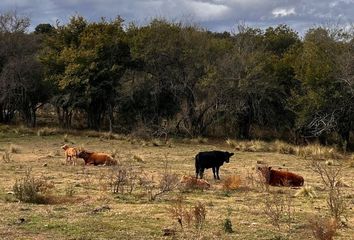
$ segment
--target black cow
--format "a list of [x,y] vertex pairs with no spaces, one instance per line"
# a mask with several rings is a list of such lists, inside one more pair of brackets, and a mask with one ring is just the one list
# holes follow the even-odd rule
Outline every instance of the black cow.
[[200,152],[196,155],[195,160],[196,178],[198,178],[198,174],[202,180],[203,174],[205,169],[212,168],[214,177],[214,179],[220,179],[219,174],[219,170],[220,166],[222,166],[224,162],[228,163],[229,162],[229,158],[235,154],[231,153],[222,151],[210,151],[206,152]]

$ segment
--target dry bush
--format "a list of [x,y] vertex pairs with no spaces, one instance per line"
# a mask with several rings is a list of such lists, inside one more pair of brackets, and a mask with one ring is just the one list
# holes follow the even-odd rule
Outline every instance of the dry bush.
[[111,154],[111,156],[114,160],[116,157],[117,155],[118,157],[118,150],[116,149],[112,149]]
[[251,172],[249,169],[246,172],[243,183],[243,187],[245,187],[245,189],[253,189],[257,191],[265,192],[269,192],[269,184],[267,184],[266,180],[262,173],[259,171],[254,171],[254,169],[253,168]]
[[198,179],[193,176],[182,176],[181,180],[180,181],[180,190],[184,191],[199,190],[204,190],[210,188],[210,183],[203,179]]
[[61,129],[56,128],[52,128],[44,127],[45,128],[41,128],[37,130],[37,136],[48,136],[60,134],[63,134],[63,130]]
[[20,153],[21,152],[21,148],[19,146],[12,144],[11,144],[8,151],[11,153],[16,154]]
[[224,220],[223,225],[223,230],[227,233],[233,233],[234,231],[232,227],[231,216],[232,210],[229,206],[227,209],[227,216]]
[[322,218],[318,216],[316,216],[309,219],[309,226],[315,239],[322,240],[332,240],[336,232],[338,227],[337,222],[334,218]]
[[327,198],[326,200],[331,216],[335,218],[340,223],[340,217],[344,215],[347,209],[347,203],[343,194],[343,185],[337,183],[342,182],[342,166],[340,165],[333,166],[329,166],[319,161],[313,160],[310,163],[310,167],[313,172],[317,173],[320,177],[322,181],[328,192]]
[[46,194],[50,192],[48,191],[54,187],[54,186],[46,181],[43,177],[41,178],[36,178],[32,176],[31,170],[27,170],[24,177],[16,181],[13,187],[13,191],[16,198],[23,202],[32,203],[36,203],[40,204],[47,203],[47,201]]
[[109,185],[111,186],[111,190],[113,193],[128,194],[132,194],[133,192],[136,188],[139,182],[139,177],[141,174],[141,170],[134,168],[130,166],[122,165],[118,165],[110,169],[110,174]]
[[184,225],[185,226],[190,226],[192,222],[193,218],[192,211],[188,210],[186,204],[182,195],[179,195],[172,203],[171,205],[167,210],[170,214],[173,220],[177,220],[177,221],[183,230]]
[[69,139],[68,134],[66,134],[63,136],[63,140],[65,143],[69,142]]
[[190,143],[197,144],[206,144],[208,141],[208,139],[203,137],[196,137],[198,138],[194,138],[190,139]]
[[139,179],[139,184],[141,188],[145,191],[147,195],[149,200],[152,201],[157,200],[155,199],[161,195],[162,195],[172,191],[178,186],[179,180],[178,182],[178,177],[176,174],[172,173],[170,167],[169,169],[168,164],[166,160],[165,163],[164,171],[158,182],[155,181],[153,176],[149,177],[146,173],[141,175]]
[[247,169],[244,183],[245,185],[251,188],[255,187],[257,183],[257,177],[260,176],[253,171],[250,171]]
[[86,136],[92,138],[98,138],[102,136],[102,133],[96,131],[90,130],[89,131],[85,131]]
[[137,155],[134,155],[133,158],[135,160],[138,162],[143,163],[145,163],[144,159],[141,157]]
[[[126,140],[127,138],[126,136],[118,134],[116,134],[112,132],[97,132],[99,133],[95,135],[103,139],[112,140]],[[90,133],[93,135],[95,134]]]
[[287,227],[289,232],[290,232],[291,228],[291,224],[293,220],[294,216],[294,212],[293,201],[289,191],[285,194],[280,195],[275,193],[269,194],[264,197],[263,206],[263,212],[267,217],[272,225],[278,229],[278,231],[282,231],[281,230],[282,223],[285,223]]
[[10,151],[5,150],[4,154],[2,156],[2,160],[6,163],[8,163],[12,161],[12,158],[10,153],[8,152]]
[[235,190],[239,188],[241,184],[241,180],[240,176],[234,175],[230,176],[229,176],[223,180],[223,184],[222,186],[223,190],[228,191]]
[[266,142],[257,140],[245,141],[238,141],[230,139],[229,138],[226,142],[228,145],[234,148],[239,151],[248,152],[268,152],[272,151],[270,148],[270,144]]
[[193,211],[194,221],[196,229],[202,229],[205,223],[206,217],[206,209],[205,204],[202,203],[198,201],[198,203],[194,206]]
[[82,169],[83,179],[83,186],[85,186],[85,188],[92,188],[93,184],[93,177],[92,175],[87,168],[83,167]]
[[30,128],[23,126],[21,126],[12,130],[15,132],[13,133],[26,135],[29,134],[34,134],[35,132],[36,131],[32,128]]
[[130,136],[135,139],[138,138],[136,139],[150,140],[152,136],[153,132],[154,131],[143,124],[141,123],[131,132]]
[[171,204],[171,206],[167,209],[171,216],[173,220],[177,220],[177,221],[183,230],[184,227],[190,227],[194,222],[194,226],[197,230],[201,230],[205,224],[206,218],[206,213],[207,213],[205,204],[198,202],[195,206],[187,208],[187,204],[186,204],[182,195],[179,195],[175,201]]
[[286,154],[294,154],[296,153],[295,148],[293,145],[286,143],[282,141],[277,140],[273,142],[274,148],[277,153]]

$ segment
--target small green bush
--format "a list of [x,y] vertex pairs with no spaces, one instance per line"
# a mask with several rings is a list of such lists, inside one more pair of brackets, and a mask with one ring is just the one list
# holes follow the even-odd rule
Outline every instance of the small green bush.
[[32,170],[27,170],[25,176],[22,178],[16,181],[13,187],[13,191],[16,198],[21,201],[23,202],[30,203],[34,203],[41,204],[45,203],[45,198],[44,194],[47,192],[50,187],[50,186],[45,180],[41,179],[37,179],[32,176],[31,171]]

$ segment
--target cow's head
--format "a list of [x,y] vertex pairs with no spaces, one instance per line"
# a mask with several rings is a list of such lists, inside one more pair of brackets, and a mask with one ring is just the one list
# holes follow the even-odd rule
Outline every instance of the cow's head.
[[86,159],[89,158],[90,153],[87,151],[83,150],[81,152],[80,150],[77,154],[77,157],[80,158]]
[[66,144],[64,144],[64,145],[60,147],[64,150],[65,150],[69,148],[70,147]]
[[269,167],[266,165],[258,165],[257,168],[257,170],[263,173],[266,173],[270,171],[272,167],[269,166]]
[[229,158],[234,155],[234,153],[226,152],[225,153],[226,157],[225,160],[226,164],[227,162],[228,164],[230,159]]
[[262,177],[263,175],[265,182],[269,183],[270,178],[270,174],[272,167],[265,165],[258,165],[257,168],[257,172],[258,170]]

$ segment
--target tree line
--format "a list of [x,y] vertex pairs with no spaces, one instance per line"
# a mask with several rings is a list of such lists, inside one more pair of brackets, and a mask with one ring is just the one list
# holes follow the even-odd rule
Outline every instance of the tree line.
[[75,125],[74,116],[83,120],[85,128],[130,133],[142,127],[154,131],[163,128],[175,134],[191,136],[223,136],[249,139],[255,136],[255,129],[268,130],[269,135],[284,136],[299,136],[319,139],[324,142],[334,134],[342,144],[349,144],[354,120],[354,48],[353,27],[321,26],[309,28],[303,37],[285,24],[262,29],[239,25],[234,33],[225,33],[212,32],[198,26],[159,19],[151,20],[147,25],[139,26],[132,23],[126,24],[120,16],[113,20],[102,19],[93,23],[80,16],[72,16],[67,24],[39,24],[33,32],[29,32],[30,19],[11,12],[0,14],[0,123],[11,123],[16,117],[28,126],[35,127],[37,111],[45,104],[49,104],[55,112],[60,126],[68,129]]

